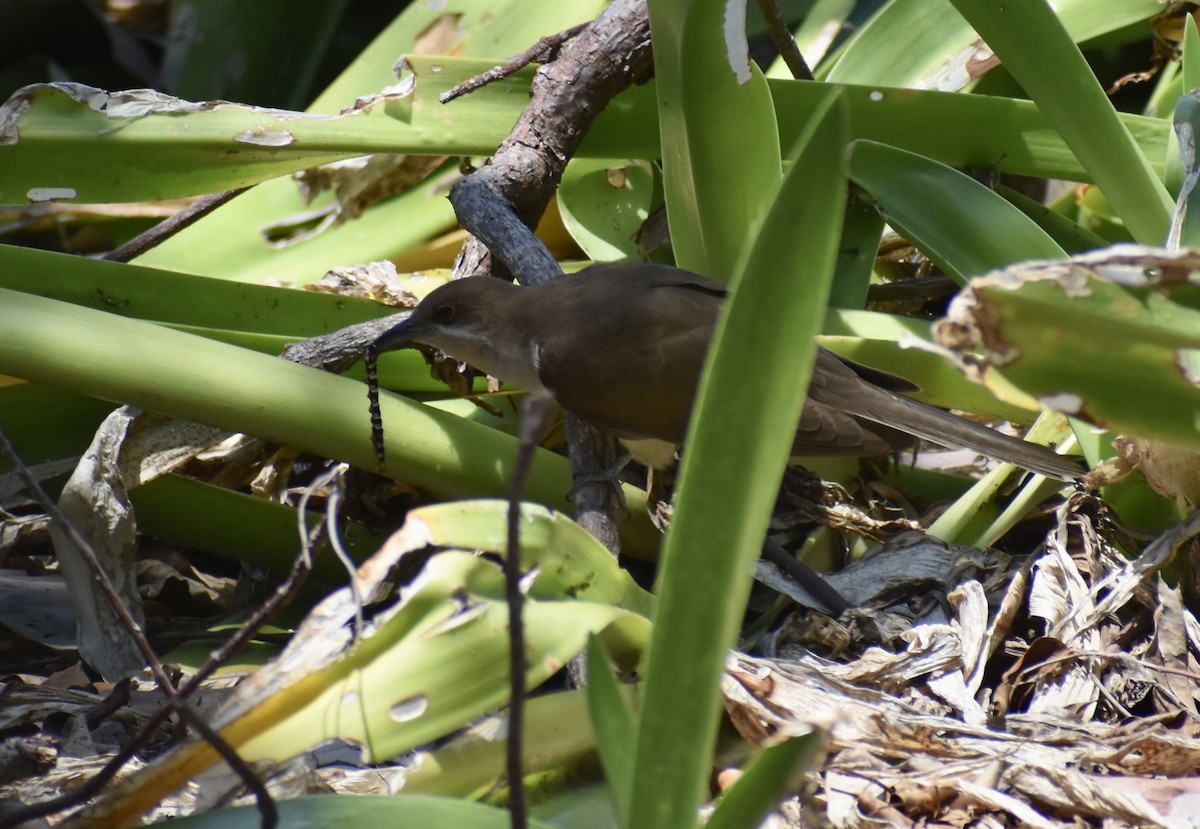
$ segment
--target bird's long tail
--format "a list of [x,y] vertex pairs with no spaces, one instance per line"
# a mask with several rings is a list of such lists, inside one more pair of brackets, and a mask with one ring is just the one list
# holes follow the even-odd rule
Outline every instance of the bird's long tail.
[[839,407],[846,412],[871,421],[896,428],[948,448],[969,448],[994,459],[1015,464],[1032,472],[1066,481],[1077,480],[1085,471],[1077,461],[1058,454],[1050,448],[1005,435],[993,429],[959,417],[941,409],[864,382],[854,395],[838,395],[838,399],[821,401]]

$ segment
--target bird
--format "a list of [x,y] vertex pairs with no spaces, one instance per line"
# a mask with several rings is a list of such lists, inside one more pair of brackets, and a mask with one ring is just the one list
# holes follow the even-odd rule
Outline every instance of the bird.
[[[520,390],[551,395],[562,407],[620,440],[635,460],[655,469],[669,465],[683,440],[705,360],[728,288],[725,284],[670,265],[639,263],[599,263],[529,288],[489,276],[454,280],[431,291],[404,320],[385,330],[370,346],[373,354],[418,344],[434,347]],[[1008,436],[901,394],[919,389],[897,375],[860,365],[819,346],[792,448],[792,455],[860,457],[889,454],[914,446],[919,438],[950,448],[965,448],[1067,482],[1083,474],[1078,464],[1048,448]]]

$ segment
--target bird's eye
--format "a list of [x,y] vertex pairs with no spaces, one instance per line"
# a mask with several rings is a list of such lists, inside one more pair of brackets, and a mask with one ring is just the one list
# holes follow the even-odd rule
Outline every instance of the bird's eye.
[[434,311],[432,315],[433,320],[440,324],[448,324],[452,322],[456,315],[456,306],[452,305],[440,305]]

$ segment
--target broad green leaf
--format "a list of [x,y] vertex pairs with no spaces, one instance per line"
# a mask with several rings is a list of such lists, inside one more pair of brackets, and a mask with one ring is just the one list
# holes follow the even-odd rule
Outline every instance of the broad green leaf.
[[[505,741],[498,739],[486,722],[484,727],[473,728],[427,751],[417,751],[406,771],[403,792],[419,794],[453,794],[469,797],[480,797],[497,791],[505,782]],[[525,767],[535,775],[544,770],[570,772],[575,765],[584,765],[589,772],[594,766],[597,743],[589,723],[586,690],[534,694],[526,703],[525,750]],[[615,824],[616,808],[606,787],[602,795],[606,801],[599,811],[609,819],[608,826]],[[620,688],[627,700],[633,701],[638,687],[627,685]]]
[[1159,244],[1166,238],[1172,209],[1170,198],[1143,151],[1124,126],[1088,64],[1046,0],[1014,0],[1002,4],[986,0],[953,0],[956,7],[1003,61],[1006,69],[1016,78],[1105,193],[1137,240],[1144,244]]
[[223,329],[296,338],[310,337],[383,316],[396,310],[362,298],[255,285],[240,285],[212,278],[0,244],[0,287],[138,319],[198,328]]
[[[947,0],[890,0],[858,30],[823,77],[830,82],[880,83],[895,87],[959,90],[997,63],[967,22]],[[1162,6],[1155,0],[1062,0],[1054,5],[1063,25],[1075,42],[1083,42],[1151,18],[1160,13]],[[951,121],[941,121],[951,131],[961,125]]]
[[[0,345],[0,373],[70,389],[94,397],[137,405],[147,409],[292,445],[325,457],[346,460],[365,469],[376,469],[362,383],[150,323],[0,288],[0,323],[7,333]],[[389,393],[381,400],[386,432],[389,475],[447,497],[503,493],[516,445],[510,436]],[[565,509],[571,477],[566,460],[545,451],[536,453],[528,490],[532,499]],[[637,510],[638,490],[627,486],[631,526],[640,528],[627,538],[631,550],[653,550],[656,535],[644,510]]]
[[[884,86],[838,85],[851,111],[851,138],[870,140],[914,152],[955,168],[974,167],[1001,172],[1085,182],[1095,181],[1095,171],[1083,166],[1053,125],[1033,102],[1013,98],[898,89]],[[821,83],[773,79],[770,84],[782,141],[786,144],[804,128],[829,86]],[[1161,175],[1170,133],[1169,124],[1162,119],[1124,114],[1118,118],[1150,160],[1154,175]],[[930,123],[953,124],[953,129],[930,129]]]
[[1180,62],[1182,69],[1181,79],[1183,90],[1190,91],[1200,88],[1200,35],[1195,18],[1190,15],[1186,15],[1182,58]]
[[[454,0],[450,3],[411,3],[311,106],[310,112],[333,115],[353,105],[356,98],[376,93],[397,83],[392,67],[403,54],[413,63],[421,53],[483,58],[483,69],[520,52],[539,39],[595,17],[604,8],[604,0],[575,0],[531,6],[523,0]],[[291,270],[288,276],[306,282],[310,277],[293,266],[273,266],[277,253],[262,236],[261,228],[301,216],[328,203],[327,195],[312,205],[304,204],[293,182],[285,178],[262,183],[145,256],[142,263],[240,280],[243,268],[255,276]],[[474,152],[490,153],[504,136],[527,99],[527,93],[507,94],[503,83],[443,107],[435,102],[439,90],[431,90],[430,108],[437,107],[456,122],[453,127],[434,126],[434,145],[422,150],[403,148],[397,133],[407,115],[403,110],[385,119],[391,122],[391,139],[376,151],[465,155]],[[423,198],[411,200],[403,209],[396,207],[369,230],[359,221],[338,229],[333,237],[322,234],[303,243],[305,252],[291,261],[302,264],[305,254],[321,262],[353,263],[393,255],[415,244],[410,238],[392,239],[390,251],[382,255],[363,251],[364,242],[377,251],[396,233],[411,234],[410,227],[422,227],[430,237],[454,224],[442,191],[423,188]],[[497,120],[491,108],[483,119],[470,120],[470,113],[491,97],[507,97],[505,117]],[[474,141],[481,128],[484,135],[500,137],[476,150],[455,150],[450,147]],[[363,127],[356,123],[349,129],[357,144]],[[394,205],[394,200],[367,212],[363,218]],[[358,145],[357,154],[375,151]]]
[[[115,119],[48,87],[31,94],[38,106],[23,115],[20,142],[0,149],[0,158],[12,161],[0,169],[0,190],[8,201],[22,200],[31,187],[60,187],[73,189],[80,200],[106,198],[146,199],[170,191],[197,193],[262,179],[316,162],[315,153],[343,157],[384,150],[457,155],[492,151],[519,115],[530,75],[524,72],[443,107],[436,97],[457,82],[491,66],[491,62],[452,58],[412,58],[414,80],[411,91],[347,116],[260,113],[231,105],[208,111]],[[853,114],[853,135],[903,147],[955,166],[992,166],[1004,171],[1084,181],[1092,180],[1034,104],[1013,99],[847,85],[846,92]],[[601,115],[581,149],[581,156],[653,158],[659,155],[652,85],[627,90]],[[242,226],[228,229],[221,246],[237,240],[229,256],[235,263],[252,252],[267,250],[265,228],[291,220],[300,225],[311,207],[301,204],[292,181],[278,180],[265,186],[277,195],[278,206],[269,210],[254,193],[244,194],[216,213],[245,213]],[[770,83],[783,144],[794,140],[827,86],[777,79]],[[143,257],[143,263],[211,273],[213,255],[193,262],[205,249],[199,242],[172,240]],[[1124,114],[1121,119],[1160,172],[1169,131],[1163,121]],[[233,141],[230,125],[277,128],[304,137],[303,149],[262,147]],[[163,175],[101,176],[101,171],[115,167],[119,152],[127,153],[136,170],[144,170],[147,153],[162,160]],[[954,130],[928,130],[933,118],[955,124]],[[223,160],[233,152],[243,163],[231,166]],[[739,155],[719,158],[721,164],[734,166]],[[119,123],[121,129],[97,135]],[[200,235],[194,228],[180,235]]]
[[[196,549],[265,569],[277,577],[289,571],[300,549],[296,508],[169,473],[129,492],[135,512],[139,531],[189,549]],[[346,522],[340,529],[342,545],[354,561],[364,561],[384,539],[357,522]],[[313,577],[331,584],[341,584],[348,580],[347,568],[333,554],[321,553],[314,560]],[[324,513],[311,513],[306,520],[310,527],[324,520]]]
[[[509,812],[499,808],[456,798],[441,798],[424,795],[403,795],[398,797],[379,795],[311,795],[277,802],[279,817],[278,829],[308,829],[314,826],[354,825],[358,826],[385,825],[398,822],[430,829],[508,829],[511,825]],[[262,818],[261,812],[253,805],[221,809],[170,821],[183,829],[260,829]],[[529,829],[552,829],[553,824],[530,819]]]
[[[370,594],[383,588],[379,581],[395,569],[423,565],[404,590],[355,635],[353,620],[362,610],[358,593],[347,586],[325,598],[302,624],[283,653],[243,684],[211,722],[247,761],[288,759],[336,737],[360,744],[369,760],[378,762],[456,731],[506,702],[508,644],[504,578],[499,566],[476,555],[479,548],[499,553],[504,547],[507,504],[501,501],[447,503],[410,512],[404,528],[358,571],[358,591]],[[628,666],[636,667],[648,636],[650,600],[598,541],[564,516],[527,506],[522,513],[521,568],[534,574],[523,609],[526,619],[527,683],[535,688],[583,647],[589,634],[600,633]],[[133,818],[176,787],[179,780],[192,778],[218,760],[212,747],[198,738],[179,747],[108,794],[95,806],[115,823]],[[427,557],[428,547],[452,548]]]
[[588,640],[587,653],[588,684],[586,690],[589,717],[611,796],[616,804],[622,825],[628,825],[629,801],[632,794],[637,732],[636,717],[604,655],[603,647],[594,635]]
[[[649,4],[654,49],[665,197],[675,259],[678,266],[725,281],[732,275],[745,248],[745,240],[761,220],[765,193],[775,192],[780,179],[780,144],[771,94],[762,73],[750,61],[744,26],[745,2],[727,4],[718,0],[689,3],[678,0],[655,0]],[[714,106],[720,106],[720,117],[710,117]]]
[[654,173],[649,162],[637,160],[601,159],[577,159],[568,164],[558,191],[558,202],[565,226],[575,241],[593,261],[637,260],[640,256],[637,241],[637,234],[651,210],[655,189]]
[[[229,281],[10,246],[0,245],[0,287],[58,300],[123,316],[166,324],[174,328],[274,355],[281,354],[285,346],[300,339],[330,333],[345,327],[392,313],[397,310],[363,298],[236,283]],[[380,362],[382,383],[390,388],[414,392],[445,392],[445,385],[431,378],[422,358],[414,351],[386,354]],[[418,296],[440,281],[425,278],[408,283]],[[362,373],[357,368],[347,373],[352,376]]]
[[[946,0],[892,0],[871,16],[839,53],[836,60],[824,68],[821,79],[836,83],[884,83],[896,87],[916,86],[957,92],[971,80],[969,57],[973,56],[975,34]],[[896,37],[897,32],[903,32],[903,37]]]
[[1031,262],[975,279],[951,305],[948,318],[934,329],[940,343],[959,350],[982,345],[981,379],[997,396],[1014,402],[1035,400],[1039,405],[1084,418],[1116,432],[1191,448],[1200,447],[1200,395],[1196,381],[1196,355],[1200,353],[1200,287],[1194,275],[1200,268],[1194,253],[1120,245],[1065,262]]
[[[34,468],[41,464],[59,462],[55,474],[59,477],[68,473],[80,455],[88,446],[97,427],[113,408],[112,404],[74,393],[68,390],[32,385],[9,378],[0,378],[0,425],[26,464]],[[0,459],[0,469],[8,473],[12,468],[7,459]]]
[[862,309],[865,305],[885,224],[880,212],[868,200],[856,198],[848,205],[839,248],[837,265],[831,290],[830,307],[854,310]]
[[384,119],[362,119],[355,130],[342,129],[340,138],[315,125],[332,123],[331,118],[222,102],[188,102],[146,89],[110,93],[80,84],[58,83],[27,87],[13,94],[0,109],[0,139],[0,199],[9,203],[53,199],[92,202],[166,199],[243,186],[311,166],[363,153],[359,147],[375,142],[382,146],[383,135],[396,132]]
[[1107,241],[1048,206],[1034,200],[1014,189],[1000,184],[995,190],[999,194],[1033,221],[1057,244],[1068,253],[1079,253],[1105,246]]
[[518,53],[539,38],[593,18],[605,5],[595,0],[580,0],[538,8],[534,14],[519,0],[454,0],[447,3],[409,4],[309,107],[309,111],[334,114],[360,97],[378,91],[396,82],[394,68],[400,56],[443,55],[495,58]]
[[870,191],[890,224],[951,276],[964,283],[967,277],[1024,259],[1065,257],[1066,253],[1029,218],[991,190],[954,169],[922,157],[875,142],[859,141],[852,143],[847,163],[847,175]]
[[[677,490],[675,518],[667,535],[660,571],[660,590],[640,724],[629,826],[690,827],[703,794],[715,738],[720,696],[718,679],[744,614],[753,571],[797,423],[815,351],[814,339],[827,302],[846,194],[840,162],[846,140],[847,116],[834,91],[789,154],[790,167],[741,258],[702,381]],[[756,372],[763,353],[769,355],[789,382],[757,387],[752,395],[727,393]]]

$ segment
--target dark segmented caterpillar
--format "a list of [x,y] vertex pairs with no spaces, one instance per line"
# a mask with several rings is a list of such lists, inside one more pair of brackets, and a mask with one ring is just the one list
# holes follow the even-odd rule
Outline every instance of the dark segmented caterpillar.
[[372,344],[366,351],[364,357],[371,429],[371,441],[380,469],[385,467],[385,454],[383,424],[380,406],[378,371],[378,364],[379,350]]

